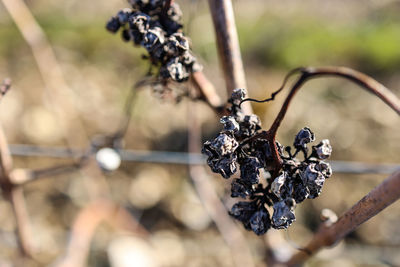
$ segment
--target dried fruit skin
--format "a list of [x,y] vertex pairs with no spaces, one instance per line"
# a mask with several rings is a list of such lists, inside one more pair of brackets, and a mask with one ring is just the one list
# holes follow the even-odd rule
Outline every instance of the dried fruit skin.
[[273,206],[274,212],[272,218],[273,227],[277,229],[287,229],[292,223],[295,219],[294,209],[295,205],[295,201],[293,199],[289,198],[275,203]]
[[313,147],[319,159],[323,160],[329,158],[332,152],[332,148],[328,139],[323,139],[317,146]]
[[268,212],[265,208],[262,208],[254,213],[250,219],[250,226],[252,230],[255,234],[260,235],[264,234],[268,231],[271,226],[271,222],[269,213]]
[[260,174],[260,170],[262,166],[259,161],[256,157],[248,157],[241,162],[241,168],[240,166],[241,176],[240,174],[241,179],[251,184],[256,184],[259,182]]
[[241,179],[236,179],[232,182],[231,187],[231,197],[235,198],[236,197],[246,198],[247,197],[253,193],[252,186],[251,184],[247,183]]
[[294,143],[294,147],[299,149],[306,148],[306,145],[309,143],[314,141],[315,139],[314,133],[308,127],[304,127],[304,128],[300,130],[298,134],[296,135]]

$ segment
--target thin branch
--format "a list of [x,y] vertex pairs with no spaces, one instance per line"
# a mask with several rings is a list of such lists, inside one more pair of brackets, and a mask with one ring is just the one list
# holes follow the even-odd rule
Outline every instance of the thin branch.
[[[228,96],[231,94],[234,89],[239,88],[247,89],[244,70],[236,27],[233,9],[231,0],[209,0],[208,2],[214,25],[216,36],[218,50],[218,54],[220,58],[221,67],[222,67],[225,79]],[[242,109],[247,115],[252,113],[251,105],[247,102]]]
[[28,256],[32,256],[32,236],[30,224],[25,201],[22,188],[14,186],[10,178],[10,174],[12,171],[12,158],[10,154],[6,138],[1,125],[0,126],[0,184],[1,190],[6,199],[10,202],[15,216],[16,228],[18,240],[19,247],[22,254]]
[[296,266],[300,265],[317,252],[323,248],[331,246],[335,244],[342,239],[349,233],[356,229],[360,225],[377,214],[400,198],[400,172],[399,170],[386,179],[369,193],[350,209],[341,216],[336,223],[329,227],[322,225],[311,241],[303,248],[306,252],[299,252],[292,257],[286,264],[289,266]]
[[25,40],[31,49],[41,76],[45,85],[46,93],[51,101],[53,109],[60,121],[74,121],[74,135],[66,135],[65,139],[69,147],[75,147],[85,143],[87,135],[84,127],[76,108],[73,103],[74,101],[71,88],[68,85],[64,77],[61,66],[58,62],[54,51],[45,33],[40,26],[23,0],[2,0],[3,3]]
[[301,69],[301,75],[291,89],[281,109],[269,130],[274,137],[278,129],[287,112],[289,106],[294,96],[307,80],[329,76],[345,78],[359,85],[364,89],[381,99],[386,104],[390,107],[400,116],[400,99],[383,85],[372,78],[358,71],[345,67],[322,67],[318,68],[309,67]]
[[273,92],[270,97],[267,98],[262,100],[259,100],[251,98],[247,98],[241,101],[239,105],[240,108],[242,104],[243,103],[249,101],[258,103],[262,103],[269,102],[275,100],[276,95],[278,95],[285,87],[290,78],[294,75],[302,71],[303,68],[301,67],[299,68],[297,68],[290,71],[285,77],[280,88]]
[[203,100],[218,114],[222,114],[225,110],[225,106],[223,102],[219,96],[216,92],[214,85],[209,81],[202,71],[197,71],[192,74],[192,81],[195,86],[199,90]]
[[11,204],[15,218],[17,235],[18,239],[18,243],[20,247],[21,252],[26,256],[31,257],[34,251],[33,246],[33,237],[29,215],[27,210],[26,203],[22,187],[13,187],[9,194],[9,200]]

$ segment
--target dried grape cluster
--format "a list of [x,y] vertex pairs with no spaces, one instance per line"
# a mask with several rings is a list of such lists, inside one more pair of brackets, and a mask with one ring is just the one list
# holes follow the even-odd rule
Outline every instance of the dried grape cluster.
[[[207,162],[212,171],[220,174],[226,179],[231,177],[240,168],[240,177],[233,180],[231,186],[231,197],[238,197],[248,200],[239,202],[233,205],[229,215],[242,222],[246,229],[251,230],[258,235],[265,234],[270,227],[277,229],[287,229],[295,219],[294,211],[297,204],[307,199],[317,198],[321,192],[325,179],[329,178],[332,173],[330,165],[323,161],[329,157],[332,151],[329,140],[325,139],[309,149],[308,145],[315,140],[314,133],[307,127],[301,129],[295,138],[293,145],[294,149],[289,146],[284,147],[277,141],[275,147],[280,159],[280,164],[276,164],[277,159],[273,155],[267,136],[266,131],[262,131],[260,120],[255,114],[244,115],[240,108],[240,103],[246,97],[243,89],[236,89],[229,101],[232,105],[230,109],[231,115],[222,117],[220,121],[223,125],[223,129],[215,139],[205,142],[202,152],[208,156]],[[296,158],[299,153],[303,154],[303,161]],[[271,217],[269,210],[274,212]]]
[[189,40],[183,35],[181,22],[182,14],[178,4],[164,0],[128,0],[132,8],[126,8],[120,11],[108,21],[106,28],[111,32],[115,33],[120,30],[121,31],[122,39],[128,42],[131,41],[136,45],[140,45],[147,50],[152,65],[159,67],[158,76],[163,80],[171,79],[178,82],[182,82],[187,80],[192,72],[200,70],[201,66],[191,52],[189,46]]

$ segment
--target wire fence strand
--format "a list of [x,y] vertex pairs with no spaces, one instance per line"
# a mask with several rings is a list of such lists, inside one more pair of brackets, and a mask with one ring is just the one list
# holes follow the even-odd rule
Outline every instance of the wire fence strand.
[[[177,152],[167,151],[134,150],[133,150],[118,150],[122,161],[163,164],[193,165],[206,164],[206,158],[202,154],[196,153]],[[61,147],[47,147],[31,145],[18,144],[10,145],[10,151],[13,156],[32,157],[65,158],[76,158],[85,155],[87,150],[70,149]],[[389,174],[400,169],[400,165],[398,164],[385,163],[375,164],[362,162],[342,161],[330,161],[333,171],[337,173],[356,174],[372,173],[375,174]]]

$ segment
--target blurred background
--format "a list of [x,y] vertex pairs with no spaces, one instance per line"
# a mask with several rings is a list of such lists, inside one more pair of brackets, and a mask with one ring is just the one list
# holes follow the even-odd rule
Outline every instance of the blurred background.
[[[54,102],[45,89],[46,85],[31,50],[0,1],[0,81],[7,76],[13,80],[13,88],[0,103],[0,119],[10,144],[27,144],[52,147],[65,147],[65,137],[78,139],[76,128],[83,125],[87,137],[111,133],[117,129],[122,118],[125,101],[133,85],[145,76],[149,66],[142,56],[146,50],[122,42],[120,36],[111,34],[104,29],[106,21],[127,5],[126,1],[52,0],[26,0],[27,4],[51,43],[70,91],[69,100],[79,117],[68,117],[68,111],[60,118],[53,109],[64,104]],[[352,67],[377,79],[400,96],[400,1],[358,1],[354,0],[328,1],[307,0],[296,1],[237,0],[233,1],[250,97],[263,99],[280,86],[284,76],[290,69],[300,66],[338,65]],[[233,266],[232,253],[202,204],[190,179],[187,165],[131,162],[124,162],[117,171],[104,174],[113,200],[127,209],[149,233],[148,238],[116,230],[103,223],[96,229],[90,247],[87,266]],[[295,135],[304,125],[316,132],[316,141],[329,138],[333,147],[332,160],[400,164],[400,120],[396,114],[376,98],[346,81],[329,78],[309,82],[294,100],[278,134],[278,140],[284,145],[291,145]],[[34,261],[19,257],[13,214],[8,202],[0,196],[0,266],[43,266],[53,264],[65,255],[71,227],[80,210],[88,204],[90,196],[81,171],[29,183],[24,188],[37,251]],[[326,183],[320,197],[312,201],[307,200],[296,208],[297,221],[286,231],[269,231],[266,236],[257,236],[238,227],[244,236],[256,266],[265,266],[266,243],[272,244],[280,257],[284,258],[310,239],[320,222],[319,215],[323,208],[328,208],[340,215],[385,178],[386,174],[357,174],[335,173]],[[306,264],[309,266],[400,266],[400,204],[396,203],[363,225],[333,249],[323,251]],[[185,99],[178,104],[155,97],[149,87],[137,93],[132,110],[132,117],[123,147],[134,150],[187,152],[187,108],[191,103]],[[223,98],[227,98],[222,74],[219,67],[212,24],[206,1],[178,1],[184,13],[185,31],[191,38],[193,50],[204,66],[204,71]],[[204,104],[196,102],[205,140],[216,135],[220,129],[219,118]],[[14,167],[36,169],[72,161],[48,157],[14,156]],[[284,92],[273,103],[252,105],[266,129],[282,104]],[[208,171],[217,192],[224,201],[228,201],[230,193],[229,182]],[[87,143],[77,141],[78,147],[86,149]]]

